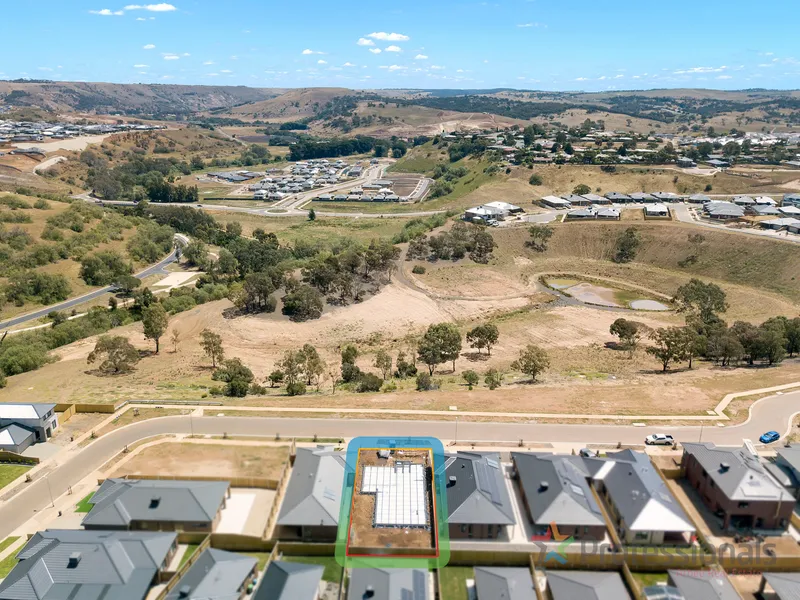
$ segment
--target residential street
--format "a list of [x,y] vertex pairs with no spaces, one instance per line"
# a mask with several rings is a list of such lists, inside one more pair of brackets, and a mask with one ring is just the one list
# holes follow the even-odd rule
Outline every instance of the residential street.
[[277,433],[283,438],[313,436],[343,438],[362,436],[385,436],[389,439],[405,436],[432,436],[446,441],[456,439],[462,443],[495,441],[556,442],[642,444],[644,436],[655,431],[673,434],[678,441],[708,441],[721,445],[740,445],[743,439],[757,440],[764,431],[776,429],[783,434],[791,425],[790,420],[800,412],[800,392],[790,392],[761,400],[753,405],[750,419],[742,425],[727,427],[708,426],[700,427],[582,425],[470,422],[445,421],[226,417],[163,417],[140,422],[107,434],[67,458],[46,477],[35,480],[10,500],[0,505],[0,539],[4,538],[30,518],[36,512],[49,505],[51,491],[54,498],[66,492],[69,488],[94,471],[127,446],[145,438],[166,434],[223,435],[264,436],[274,439]]

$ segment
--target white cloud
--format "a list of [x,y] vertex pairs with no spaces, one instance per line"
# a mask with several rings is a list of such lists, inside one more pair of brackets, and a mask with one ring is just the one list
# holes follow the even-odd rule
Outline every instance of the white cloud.
[[216,63],[213,61],[206,61],[202,64],[206,66],[214,65]]
[[48,67],[38,67],[38,70],[42,71],[49,72],[53,71],[53,69]]
[[167,12],[176,11],[177,9],[174,5],[166,3],[158,3],[160,4],[137,5],[129,5],[125,7],[125,10],[144,10],[154,12]]
[[183,53],[182,56],[185,57],[189,57],[192,55],[189,53]]
[[606,80],[607,78],[606,76],[602,76],[597,79],[601,81],[603,80]]
[[427,55],[421,54],[419,54],[415,56],[415,60],[427,60],[429,57]]
[[444,70],[445,68],[444,66],[436,65],[431,65],[431,67],[429,67],[433,70]]
[[148,44],[142,47],[145,50],[151,50],[156,48],[156,46],[152,44]]
[[170,61],[175,60],[179,60],[180,56],[170,53],[165,53],[163,56],[164,60],[168,60]]
[[580,78],[576,78],[575,81],[580,81],[578,82],[586,81],[589,79],[584,77],[578,77]]
[[90,10],[88,13],[101,16],[120,16],[124,15],[124,11],[120,10],[116,11],[112,11],[106,8],[107,9],[95,10]]
[[383,41],[400,42],[409,41],[410,37],[406,35],[397,33],[377,32],[372,32],[367,37]]
[[369,51],[374,54],[379,54],[382,52],[381,49],[377,48],[370,48]]
[[362,46],[374,46],[375,44],[372,40],[365,38],[361,37],[357,42],[357,45]]
[[348,62],[347,62],[342,65],[344,67],[355,67],[356,65],[352,63]]
[[163,79],[173,79],[173,76],[171,75],[164,75],[160,78]]
[[721,80],[732,79],[732,76],[728,75],[720,75],[715,79]]
[[311,50],[312,49],[304,49],[301,54],[306,55],[320,55],[325,54],[324,52]]
[[626,77],[622,74],[619,74],[614,77],[616,79],[620,79]]
[[408,68],[405,66],[395,65],[391,65],[389,66],[381,66],[378,68],[384,69],[388,69],[386,70],[393,71],[405,70]]
[[138,17],[137,16],[136,21],[147,21],[147,19],[142,17]]
[[229,74],[233,72],[230,70],[224,69],[226,70],[220,70],[221,73]]
[[317,61],[317,64],[322,65],[328,64],[327,63],[327,61],[321,59]]
[[206,77],[217,77],[220,75],[217,73],[210,73],[206,74]]
[[757,66],[760,68],[771,68],[775,66],[773,63],[766,63],[764,64],[758,64]]
[[386,48],[385,49],[386,52],[402,52],[401,48],[395,45],[391,45]]
[[144,69],[149,68],[149,65],[143,64],[136,64],[138,65],[134,65],[134,68],[140,69]]
[[728,66],[722,66],[718,67],[695,67],[683,70],[679,70],[674,72],[674,74],[702,74],[722,72],[726,70]]

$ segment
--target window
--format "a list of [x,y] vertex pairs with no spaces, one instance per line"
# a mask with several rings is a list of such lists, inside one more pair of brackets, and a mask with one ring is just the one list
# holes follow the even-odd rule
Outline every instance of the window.
[[637,532],[635,535],[635,540],[638,541],[645,540],[649,539],[649,533],[647,532]]
[[467,528],[466,524],[462,524],[460,527],[461,534],[462,533],[466,533],[467,529]]
[[750,507],[748,502],[739,502],[738,504],[738,508],[742,509]]

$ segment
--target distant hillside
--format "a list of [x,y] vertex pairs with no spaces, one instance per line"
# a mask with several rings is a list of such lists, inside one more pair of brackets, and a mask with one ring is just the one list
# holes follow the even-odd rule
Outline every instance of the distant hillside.
[[245,118],[283,120],[281,119],[310,117],[319,114],[327,104],[337,98],[358,95],[359,92],[345,88],[301,88],[299,89],[289,90],[279,95],[275,94],[268,99],[237,106],[230,110],[230,115],[234,117]]
[[128,115],[151,115],[186,114],[217,109],[229,109],[242,104],[258,102],[280,95],[284,90],[263,89],[240,86],[216,86],[58,82],[23,83],[0,81],[0,103],[16,107],[36,107],[55,112],[81,112],[99,114],[118,113]]

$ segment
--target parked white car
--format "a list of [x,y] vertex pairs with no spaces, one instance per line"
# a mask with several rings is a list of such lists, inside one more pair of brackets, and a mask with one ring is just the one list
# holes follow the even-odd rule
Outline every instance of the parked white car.
[[645,438],[645,445],[673,445],[674,441],[673,436],[666,434],[651,434]]

